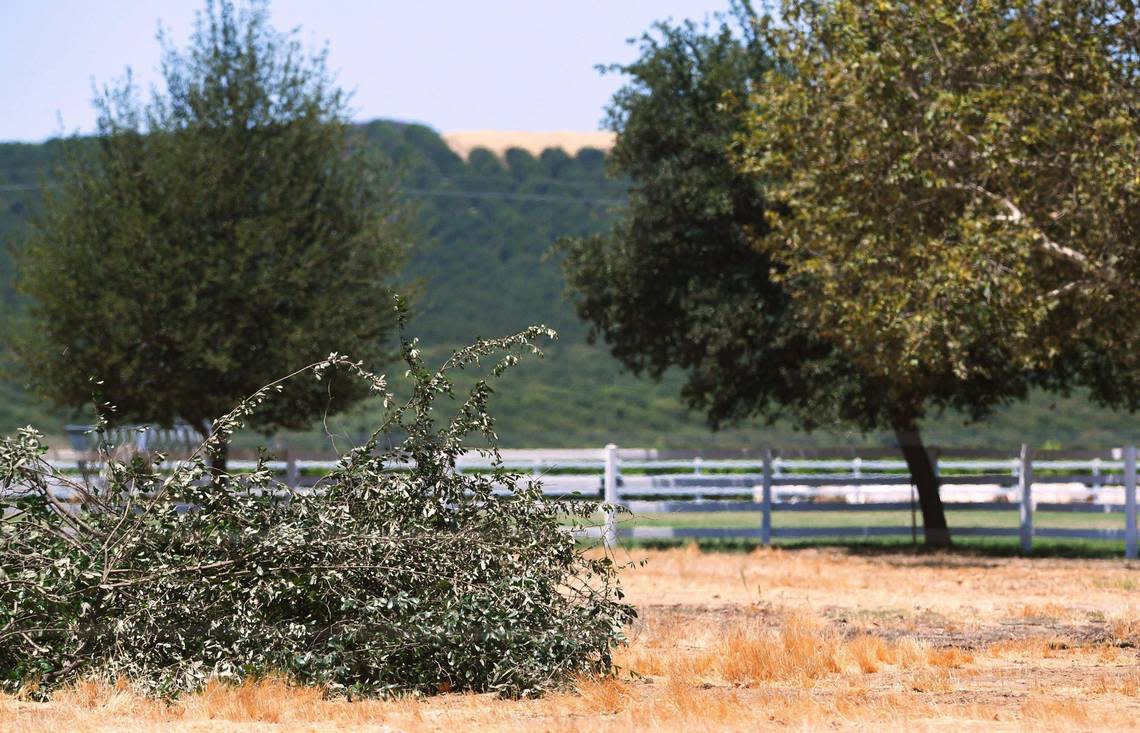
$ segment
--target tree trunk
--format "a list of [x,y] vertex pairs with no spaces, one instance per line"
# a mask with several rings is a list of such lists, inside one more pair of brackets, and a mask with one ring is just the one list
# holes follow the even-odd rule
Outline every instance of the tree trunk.
[[951,538],[940,494],[940,484],[928,452],[922,441],[920,433],[913,421],[896,421],[893,426],[894,432],[917,492],[923,519],[924,543],[929,548],[946,548],[951,546]]

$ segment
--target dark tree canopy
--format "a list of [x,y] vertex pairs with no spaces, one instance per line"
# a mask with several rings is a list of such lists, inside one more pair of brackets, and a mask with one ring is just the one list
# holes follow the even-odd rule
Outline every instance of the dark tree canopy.
[[612,68],[633,78],[617,93],[609,109],[609,125],[618,135],[611,159],[613,174],[631,179],[629,206],[609,235],[564,240],[565,270],[579,313],[609,345],[614,355],[633,371],[658,378],[670,367],[680,367],[689,374],[683,395],[692,406],[706,410],[713,425],[786,406],[801,407],[809,420],[815,406],[796,401],[817,391],[802,387],[837,365],[827,359],[828,347],[796,330],[786,317],[788,297],[769,277],[770,259],[748,245],[747,227],[764,222],[764,192],[753,178],[736,173],[729,148],[741,128],[741,106],[750,91],[749,82],[764,71],[769,59],[755,37],[748,35],[750,12],[742,7],[738,15],[742,39],[728,22],[710,32],[690,22],[675,28],[661,23],[641,40],[641,58],[628,66]]
[[609,236],[567,242],[567,275],[581,314],[629,368],[658,377],[671,366],[687,371],[686,397],[713,422],[790,410],[805,428],[835,418],[863,428],[893,428],[918,489],[928,544],[949,542],[937,482],[917,428],[930,409],[956,408],[974,420],[1038,387],[1059,391],[1085,385],[1099,402],[1135,410],[1140,402],[1136,332],[1137,214],[1140,208],[1135,159],[1140,148],[1138,18],[1131,4],[1093,0],[872,4],[843,0],[785,0],[778,24],[737,5],[738,30],[661,26],[643,41],[641,59],[620,69],[634,78],[615,98],[610,121],[619,135],[614,167],[635,182],[627,215]]
[[[239,13],[230,2],[208,3],[187,51],[178,51],[163,40],[165,91],[140,104],[129,79],[99,96],[97,143],[67,157],[59,169],[60,189],[45,191],[45,205],[19,250],[19,286],[30,301],[25,327],[16,345],[24,370],[42,391],[63,407],[89,404],[98,377],[100,397],[116,405],[113,420],[169,423],[179,418],[200,426],[282,373],[341,350],[374,366],[395,353],[387,341],[393,325],[391,281],[404,252],[404,216],[385,166],[352,138],[344,95],[329,81],[323,54],[306,55],[295,38],[275,32],[261,3]],[[304,427],[326,409],[336,410],[365,395],[360,386],[337,379],[332,390],[328,382],[292,387],[260,413],[254,424],[259,429]]]
[[692,407],[705,410],[712,426],[758,416],[773,420],[786,413],[806,429],[840,421],[866,428],[889,426],[895,432],[919,492],[927,544],[944,545],[950,542],[935,472],[919,434],[916,415],[891,400],[890,381],[860,371],[800,314],[777,260],[752,242],[766,233],[766,218],[771,210],[762,179],[740,169],[735,148],[747,124],[750,97],[773,64],[750,5],[734,5],[735,28],[727,19],[710,32],[689,22],[675,28],[662,24],[643,38],[641,59],[619,70],[633,78],[614,98],[609,120],[618,137],[613,156],[614,171],[633,180],[628,210],[609,235],[563,241],[566,275],[581,317],[591,323],[593,335],[602,335],[617,358],[633,371],[658,378],[675,366],[688,374],[682,395]]

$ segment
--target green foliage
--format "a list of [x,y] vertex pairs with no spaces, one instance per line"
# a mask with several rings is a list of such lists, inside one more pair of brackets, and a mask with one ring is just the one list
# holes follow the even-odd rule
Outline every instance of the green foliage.
[[[349,133],[400,168],[403,195],[416,198],[416,209],[404,218],[430,242],[410,253],[405,279],[422,283],[412,323],[429,353],[440,358],[469,334],[507,333],[536,319],[553,325],[561,336],[543,365],[524,364],[514,376],[514,388],[494,397],[501,443],[513,447],[595,447],[609,442],[665,448],[754,449],[766,443],[785,446],[894,445],[893,434],[836,424],[826,409],[817,411],[820,427],[808,435],[796,429],[795,410],[768,426],[747,422],[710,433],[701,414],[689,411],[680,395],[688,374],[667,368],[659,383],[633,376],[601,346],[584,343],[585,328],[559,293],[565,287],[558,257],[544,256],[559,236],[583,236],[611,229],[629,179],[606,179],[603,154],[588,149],[554,167],[522,150],[510,151],[488,177],[451,151],[437,133],[426,126],[377,121],[356,127]],[[1135,421],[1125,413],[1098,408],[1079,387],[1069,397],[1033,390],[1027,402],[998,407],[984,422],[967,425],[968,412],[932,413],[921,424],[932,444],[959,447],[1007,446],[1058,440],[1065,448],[1119,445],[1138,439]],[[66,145],[94,143],[89,138],[34,145],[0,144],[0,239],[19,241],[26,217],[37,210],[41,197],[35,185],[42,178],[52,187],[51,162],[67,154]],[[24,387],[30,373],[15,371],[10,384],[0,383],[0,433],[33,423],[56,435],[67,417],[34,400]],[[648,250],[664,273],[682,273],[691,267],[710,270],[721,252],[710,235],[703,244],[690,247],[695,256],[670,264],[665,251]],[[330,422],[351,435],[368,431],[378,418],[380,406],[369,401]],[[303,450],[328,449],[329,443],[321,425],[280,439]],[[712,127],[710,116],[703,128],[694,123],[693,134],[671,137],[663,159],[684,160],[686,138],[701,140],[701,129]],[[688,190],[700,191],[733,174],[722,154],[722,169]],[[749,263],[754,256],[742,243],[725,261]],[[263,438],[242,435],[238,444],[251,447]],[[715,233],[715,219],[708,217],[700,225]],[[709,88],[703,98],[716,101],[718,95]],[[11,294],[0,281],[0,300]],[[728,294],[731,281],[718,283]],[[670,114],[685,118],[683,107]]]
[[[43,207],[19,250],[19,286],[29,300],[29,318],[15,346],[24,377],[59,405],[74,408],[90,401],[95,376],[102,396],[118,407],[114,420],[168,423],[180,418],[200,427],[277,373],[311,362],[337,347],[351,350],[372,366],[390,357],[390,282],[399,265],[405,237],[391,177],[361,142],[351,137],[344,97],[327,79],[323,56],[305,57],[296,40],[273,31],[260,4],[240,16],[229,2],[208,5],[186,52],[164,46],[165,91],[140,106],[129,78],[98,99],[98,135],[91,145],[68,145],[56,188],[47,188]],[[324,384],[291,384],[285,397],[254,417],[255,428],[304,427],[325,410],[336,410],[367,394],[348,380],[330,393]]]
[[866,427],[878,416],[881,386],[863,378],[797,317],[782,284],[774,277],[771,257],[751,246],[750,232],[763,225],[767,206],[761,180],[735,169],[731,145],[745,127],[745,101],[753,83],[771,64],[767,49],[753,32],[755,16],[746,4],[737,7],[735,27],[724,19],[718,28],[660,25],[642,40],[641,59],[621,69],[633,81],[615,95],[610,111],[610,124],[618,136],[611,166],[634,181],[629,206],[608,235],[562,240],[567,280],[577,299],[578,312],[606,341],[614,355],[631,370],[659,378],[674,366],[686,373],[683,395],[689,405],[704,409],[714,426],[759,415],[775,418],[787,413],[807,429],[845,418]]
[[757,232],[756,248],[772,257],[805,325],[828,339],[865,373],[885,381],[892,401],[920,415],[925,404],[949,405],[980,418],[996,404],[1025,397],[1032,386],[1061,391],[1085,385],[1095,401],[1132,409],[1140,405],[1139,358],[1134,343],[1140,251],[1135,234],[1140,206],[1136,160],[1140,152],[1138,22],[1133,5],[1099,0],[881,3],[786,1],[780,22],[763,27],[776,59],[739,140],[741,170],[768,182],[776,206],[770,214],[771,233]]
[[471,334],[512,332],[538,318],[558,329],[564,337],[577,342],[583,329],[561,298],[563,282],[557,261],[546,256],[558,236],[587,234],[601,229],[609,223],[612,208],[624,202],[624,182],[605,178],[605,157],[599,150],[585,149],[573,157],[552,149],[537,157],[520,149],[507,150],[503,161],[482,148],[473,151],[468,162],[456,156],[435,132],[421,126],[374,122],[363,127],[363,134],[389,157],[403,165],[402,188],[406,195],[417,198],[417,227],[427,242],[410,257],[405,276],[422,281],[422,292],[416,303],[415,327],[427,344],[459,345]]
[[[1116,60],[1110,50],[1134,43],[1129,12],[1113,16],[1113,4],[1008,2],[965,9],[956,3],[793,3],[775,26],[738,5],[736,22],[710,28],[660,26],[643,40],[641,59],[624,69],[633,81],[614,98],[610,125],[619,133],[613,167],[633,179],[629,211],[608,235],[568,242],[567,274],[580,311],[626,366],[676,383],[668,368],[684,369],[686,401],[705,409],[714,423],[755,414],[786,415],[807,426],[842,421],[863,430],[919,422],[949,443],[974,445],[1020,432],[1040,440],[1065,432],[1066,444],[1121,439],[1135,431],[1120,428],[1116,438],[1079,437],[1046,407],[1051,390],[1094,428],[1123,419],[1088,408],[1084,395],[1111,406],[1135,407],[1135,359],[1131,347],[1131,186],[1133,53]],[[998,408],[1004,425],[963,430],[960,424],[985,417]],[[1007,407],[1033,394],[1032,408]],[[1013,195],[1020,220],[1001,197]],[[1107,145],[1088,145],[1088,129]]]
[[[477,433],[498,465],[493,422],[485,408],[490,386],[479,380],[464,399],[455,400],[450,374],[492,359],[495,377],[552,332],[536,326],[512,337],[478,342],[455,353],[437,370],[427,369],[415,341],[402,344],[412,396],[399,405],[384,380],[337,353],[261,389],[220,420],[204,446],[169,473],[158,472],[162,456],[139,456],[127,461],[106,454],[102,477],[84,485],[53,471],[43,460],[40,436],[29,428],[0,442],[0,480],[10,511],[0,523],[0,674],[8,688],[34,682],[46,689],[88,675],[122,676],[165,695],[198,687],[211,678],[235,682],[271,672],[352,695],[453,689],[518,695],[536,693],[583,673],[609,671],[611,651],[634,612],[624,604],[611,559],[585,556],[561,520],[568,514],[583,520],[596,506],[544,500],[539,482],[508,473],[458,474],[454,469],[469,433]],[[356,376],[391,409],[368,442],[342,455],[340,466],[309,493],[290,493],[265,470],[224,480],[211,478],[203,455],[218,451],[241,421],[272,402],[283,385],[307,372],[323,382],[335,372]],[[396,432],[408,436],[386,451],[380,444]],[[56,497],[68,487],[79,503],[65,505]]]
[[628,212],[609,235],[565,241],[567,275],[579,310],[627,367],[659,378],[671,366],[686,371],[685,398],[706,411],[711,423],[788,411],[806,429],[840,420],[864,430],[891,428],[918,489],[928,544],[949,543],[935,473],[922,444],[919,425],[929,408],[953,408],[974,420],[1038,387],[1063,391],[1080,384],[1105,403],[1140,406],[1140,351],[1108,351],[1129,338],[1138,313],[1121,297],[1140,268],[1140,251],[1131,245],[1135,203],[1137,36],[1132,11],[1091,0],[1049,4],[1020,0],[966,6],[936,1],[904,4],[786,0],[780,23],[756,16],[746,1],[735,7],[739,29],[660,26],[642,41],[642,58],[622,70],[635,80],[614,97],[610,124],[619,135],[613,165],[634,180]]

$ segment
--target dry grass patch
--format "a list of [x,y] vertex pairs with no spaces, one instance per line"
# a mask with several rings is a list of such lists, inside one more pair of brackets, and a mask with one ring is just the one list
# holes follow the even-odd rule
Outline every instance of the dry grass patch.
[[535,700],[504,700],[481,694],[351,702],[326,698],[321,690],[270,679],[238,687],[211,685],[170,705],[135,695],[126,683],[85,682],[56,694],[49,704],[0,697],[0,731],[19,733],[59,733],[72,730],[279,733],[338,731],[551,731],[555,733],[628,733],[632,731],[887,730],[981,731],[1123,729],[1140,719],[1140,652],[1128,645],[1140,639],[1139,599],[1119,590],[1099,596],[1088,577],[1119,575],[1119,563],[1084,561],[979,560],[957,557],[852,557],[830,551],[762,551],[746,555],[715,555],[691,548],[630,555],[650,560],[646,567],[626,570],[627,586],[642,615],[630,632],[630,642],[615,652],[618,676],[580,679],[573,688]]
[[1027,619],[1058,620],[1068,619],[1080,615],[1081,612],[1066,608],[1055,603],[1046,603],[1038,605],[1026,604],[1015,610],[1014,616]]
[[1102,673],[1096,678],[1090,686],[1090,691],[1099,694],[1117,693],[1129,697],[1140,697],[1140,671],[1131,670],[1125,672],[1112,674]]
[[634,698],[634,690],[629,681],[607,676],[599,678],[584,678],[578,681],[573,692],[564,694],[563,701],[572,709],[589,714],[615,714],[628,708]]
[[773,626],[753,621],[737,621],[706,628],[695,634],[674,615],[666,614],[659,619],[648,622],[631,644],[619,650],[616,661],[623,670],[640,675],[691,678],[706,682],[734,685],[755,685],[768,682],[789,682],[807,686],[829,675],[873,674],[888,669],[907,670],[927,667],[956,668],[972,662],[971,652],[956,648],[937,648],[927,643],[907,638],[894,641],[866,634],[848,638],[835,628],[820,621],[801,616],[786,617]]
[[1135,646],[1140,646],[1140,617],[1134,612],[1130,610],[1127,614],[1116,616],[1110,619],[1109,626],[1113,638],[1119,643],[1126,643]]
[[1043,694],[1034,696],[1021,705],[1021,714],[1025,720],[1054,724],[1063,722],[1068,724],[1077,723],[1093,723],[1093,717],[1087,704],[1077,699],[1052,695]]
[[1035,636],[1033,637],[1005,640],[994,643],[988,646],[987,653],[992,656],[1011,658],[1051,659],[1069,649],[1070,645],[1065,639],[1055,636]]

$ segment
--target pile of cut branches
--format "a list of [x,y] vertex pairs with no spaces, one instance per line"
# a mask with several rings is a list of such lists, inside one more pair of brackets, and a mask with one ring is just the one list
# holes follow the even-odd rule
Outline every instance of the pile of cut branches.
[[[494,425],[486,409],[491,387],[481,379],[462,400],[455,397],[448,373],[493,358],[496,377],[551,331],[537,326],[509,338],[481,341],[457,352],[438,370],[427,369],[413,340],[402,344],[413,396],[397,402],[384,380],[337,353],[284,379],[348,373],[369,381],[389,412],[370,440],[342,456],[338,467],[310,491],[292,491],[277,482],[264,457],[252,473],[229,475],[212,472],[208,462],[259,404],[281,389],[285,380],[266,386],[215,423],[213,432],[191,458],[169,469],[162,454],[120,459],[108,451],[99,477],[81,482],[47,464],[42,436],[30,428],[0,441],[0,480],[6,517],[0,523],[0,675],[7,686],[46,689],[86,676],[124,677],[160,695],[195,689],[211,679],[235,681],[273,673],[349,695],[466,690],[530,695],[584,673],[604,672],[634,610],[623,603],[612,559],[584,554],[568,531],[566,516],[584,523],[596,504],[544,499],[538,482],[506,471],[495,448]],[[494,468],[486,473],[458,473],[454,467],[470,435],[479,435]],[[392,434],[407,435],[392,448],[380,445]],[[444,402],[458,409],[437,424]]]

